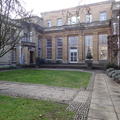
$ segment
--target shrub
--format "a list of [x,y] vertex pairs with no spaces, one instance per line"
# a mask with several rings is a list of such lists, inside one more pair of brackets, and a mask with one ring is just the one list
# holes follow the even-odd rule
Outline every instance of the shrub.
[[115,76],[113,76],[114,80],[115,80],[120,83],[120,70],[116,70]]
[[110,77],[112,77],[112,74],[116,73],[115,72],[115,70],[111,71],[108,73],[109,78]]
[[39,66],[42,64],[45,64],[45,59],[41,58],[37,57],[39,58],[36,58],[36,65]]
[[56,60],[56,64],[62,64],[63,63],[62,60]]
[[107,76],[108,74],[108,73],[114,70],[114,68],[110,68],[106,70]]
[[18,67],[14,66],[9,66],[9,69],[16,69]]
[[108,63],[106,66],[107,69],[111,68],[118,69],[118,66],[114,63]]

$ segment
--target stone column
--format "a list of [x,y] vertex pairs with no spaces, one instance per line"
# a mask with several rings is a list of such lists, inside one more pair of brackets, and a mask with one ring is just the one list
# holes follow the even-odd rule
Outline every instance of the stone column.
[[52,60],[54,60],[55,62],[56,58],[56,40],[54,36],[52,38]]
[[83,50],[84,52],[83,48],[84,49],[83,45],[84,43],[84,39],[82,35],[79,35],[78,44],[78,52],[79,62],[82,62],[83,58],[84,60],[83,55]]
[[44,37],[42,40],[42,58],[46,59],[46,39]]
[[99,42],[98,33],[96,32],[94,32],[93,37],[93,59],[94,61],[98,61],[99,59]]
[[64,63],[68,63],[69,62],[68,55],[69,52],[68,47],[68,39],[66,34],[63,39],[63,61]]

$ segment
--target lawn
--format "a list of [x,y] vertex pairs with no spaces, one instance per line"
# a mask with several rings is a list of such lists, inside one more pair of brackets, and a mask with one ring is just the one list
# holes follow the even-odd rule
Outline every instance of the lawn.
[[0,72],[0,80],[20,82],[31,83],[39,84],[43,84],[53,86],[65,87],[74,88],[78,88],[82,87],[86,88],[89,82],[91,75],[91,73],[75,71],[66,71],[58,70],[60,71],[56,70],[36,70],[30,69],[26,69],[24,70],[17,70],[2,72]]
[[19,98],[15,98],[4,96],[0,96],[0,120],[69,120],[73,118],[74,114],[74,113],[67,111],[66,110],[67,105],[63,104],[55,103],[49,101],[45,101],[29,99]]

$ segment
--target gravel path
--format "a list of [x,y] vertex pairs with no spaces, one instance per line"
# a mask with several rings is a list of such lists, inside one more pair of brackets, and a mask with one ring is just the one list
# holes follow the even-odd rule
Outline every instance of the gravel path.
[[65,88],[59,87],[55,87],[49,86],[38,84],[30,84],[24,83],[12,82],[0,81],[0,94],[14,96],[19,96],[28,98],[39,99],[46,100],[50,100],[63,103],[69,103],[69,101],[73,100],[74,96],[78,93],[79,89]]

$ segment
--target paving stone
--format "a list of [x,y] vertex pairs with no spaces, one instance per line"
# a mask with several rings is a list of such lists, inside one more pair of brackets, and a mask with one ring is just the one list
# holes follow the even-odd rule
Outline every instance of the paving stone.
[[118,120],[115,113],[113,112],[108,112],[101,110],[103,111],[99,110],[90,109],[89,114],[88,118],[89,117],[91,117],[95,119],[106,120]]
[[109,99],[104,99],[98,98],[100,99],[92,99],[91,103],[104,105],[111,106],[112,106],[112,101]]
[[93,103],[90,105],[91,109],[102,111],[110,112],[114,112],[114,110],[113,106],[106,105],[100,104],[93,104]]
[[90,117],[86,120],[102,120],[100,119],[95,119],[91,117],[90,119]]

